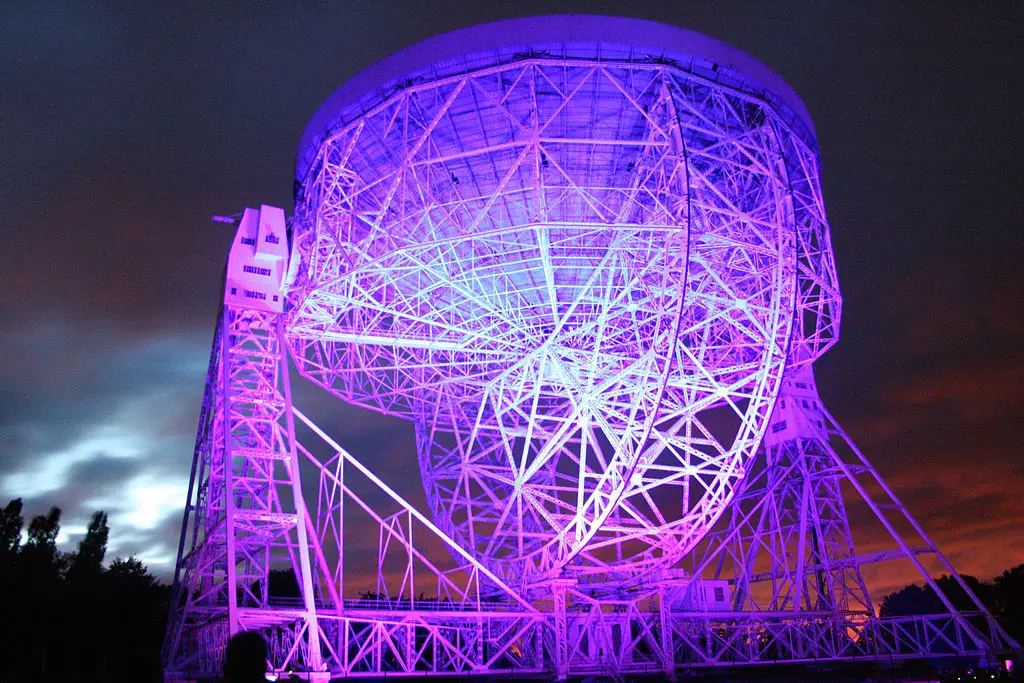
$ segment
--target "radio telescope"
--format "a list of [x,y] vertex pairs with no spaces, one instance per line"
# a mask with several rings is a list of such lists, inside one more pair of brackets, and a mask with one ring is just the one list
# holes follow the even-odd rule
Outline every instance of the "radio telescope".
[[[811,364],[837,341],[841,303],[819,179],[818,147],[811,119],[794,91],[766,67],[738,50],[691,31],[628,18],[563,16],[513,20],[469,28],[419,43],[372,66],[338,89],[313,117],[299,145],[294,216],[269,206],[244,211],[228,261],[224,303],[213,347],[177,566],[165,658],[169,678],[215,673],[228,635],[252,628],[265,634],[277,669],[298,668],[312,681],[348,676],[553,672],[558,676],[755,663],[990,655],[1013,645],[819,401]],[[422,511],[293,404],[288,359],[301,375],[344,401],[411,422],[428,510]],[[895,558],[913,564],[948,611],[895,621],[877,617],[860,567]],[[846,514],[844,491],[859,494],[895,543],[894,550],[858,556]],[[956,610],[918,557],[927,554],[966,591],[979,611],[975,618]],[[375,584],[347,559],[353,537],[378,540]],[[302,597],[276,596],[271,570],[293,571]],[[296,424],[316,436],[327,457],[300,444]],[[891,516],[920,536],[905,542]]]

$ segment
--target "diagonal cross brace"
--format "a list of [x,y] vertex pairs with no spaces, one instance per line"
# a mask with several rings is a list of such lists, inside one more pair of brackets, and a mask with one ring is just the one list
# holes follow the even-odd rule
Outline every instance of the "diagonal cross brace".
[[529,613],[537,613],[538,610],[481,563],[460,546],[425,516],[398,494],[342,447],[297,408],[293,407],[291,412],[350,464],[358,470],[393,500],[403,507],[407,512],[430,530],[460,556],[510,596]]

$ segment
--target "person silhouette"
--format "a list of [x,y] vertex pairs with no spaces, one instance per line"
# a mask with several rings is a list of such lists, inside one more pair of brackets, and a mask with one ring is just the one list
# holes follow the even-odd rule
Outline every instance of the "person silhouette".
[[267,649],[265,641],[259,633],[251,631],[244,631],[237,634],[230,639],[226,648],[224,665],[223,670],[225,683],[265,683],[267,669],[266,663],[267,655]]

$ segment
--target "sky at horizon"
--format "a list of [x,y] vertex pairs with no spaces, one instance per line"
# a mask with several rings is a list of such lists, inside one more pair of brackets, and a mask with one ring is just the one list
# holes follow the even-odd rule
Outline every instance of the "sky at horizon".
[[[1016,143],[1023,105],[1020,84],[1021,11],[996,4],[970,7],[941,2],[911,9],[887,3],[758,4],[739,1],[713,4],[594,2],[352,3],[277,9],[230,2],[219,7],[41,2],[1,8],[0,205],[4,206],[4,324],[0,334],[0,501],[23,497],[26,519],[56,504],[65,510],[61,548],[73,548],[95,508],[110,513],[109,558],[134,554],[165,578],[173,566],[222,273],[232,230],[208,219],[262,203],[289,206],[295,146],[309,117],[334,88],[366,66],[419,39],[484,21],[551,12],[616,13],[681,25],[723,40],[759,58],[790,83],[808,107],[818,130],[826,205],[844,300],[841,340],[816,366],[817,382],[828,406],[960,571],[986,578],[1024,561],[1024,460],[1020,448],[1024,410],[1024,275],[1022,254],[1024,175]],[[301,390],[341,442],[415,489],[412,427],[328,401],[311,389]],[[875,578],[884,587],[912,578],[901,574]]]

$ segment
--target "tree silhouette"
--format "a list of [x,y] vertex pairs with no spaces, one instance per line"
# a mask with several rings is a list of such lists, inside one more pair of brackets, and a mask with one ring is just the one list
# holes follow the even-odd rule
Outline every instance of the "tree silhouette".
[[[884,596],[879,609],[880,616],[902,616],[944,613],[948,610],[929,585],[921,586],[911,584],[899,590]],[[952,576],[943,575],[934,582],[958,611],[976,611],[977,607]],[[962,575],[963,581],[987,607],[993,603],[993,586],[969,575]]]
[[106,549],[109,532],[106,512],[98,511],[93,514],[87,529],[86,535],[79,544],[78,551],[72,561],[70,579],[78,581],[97,576],[101,573],[103,560],[106,553]]
[[151,575],[143,563],[136,557],[116,558],[106,572],[108,579],[121,584],[144,588],[148,588],[158,584],[156,578]]
[[0,512],[0,563],[8,563],[19,548],[21,541],[21,533],[24,521],[21,515],[22,507],[22,499],[18,498],[10,501]]
[[108,633],[116,637],[117,648],[103,647],[104,675],[113,681],[161,681],[160,650],[165,630],[170,589],[158,581],[138,558],[116,558],[101,577],[101,593],[106,607],[105,624]]
[[27,541],[19,553],[21,557],[20,562],[26,571],[37,573],[41,581],[46,582],[46,590],[53,589],[48,584],[56,580],[64,568],[63,558],[59,557],[56,545],[56,541],[60,528],[61,509],[57,507],[51,507],[47,514],[34,517],[29,524]]
[[107,515],[100,510],[92,515],[85,535],[75,553],[60,553],[56,542],[60,532],[61,510],[55,507],[31,519],[25,544],[19,542],[24,525],[21,499],[11,500],[0,512],[0,602],[4,607],[5,618],[0,620],[0,642],[4,652],[0,680],[15,683],[161,681],[159,655],[168,604],[168,588],[156,580],[138,558],[117,558],[104,570],[109,530]]
[[59,533],[61,513],[61,509],[57,507],[51,507],[47,515],[38,515],[32,519],[29,528],[26,549],[35,549],[51,553],[56,553],[56,539]]
[[995,616],[1001,621],[1008,632],[1019,643],[1024,642],[1024,562],[1005,571],[994,580],[994,593],[993,608]]

